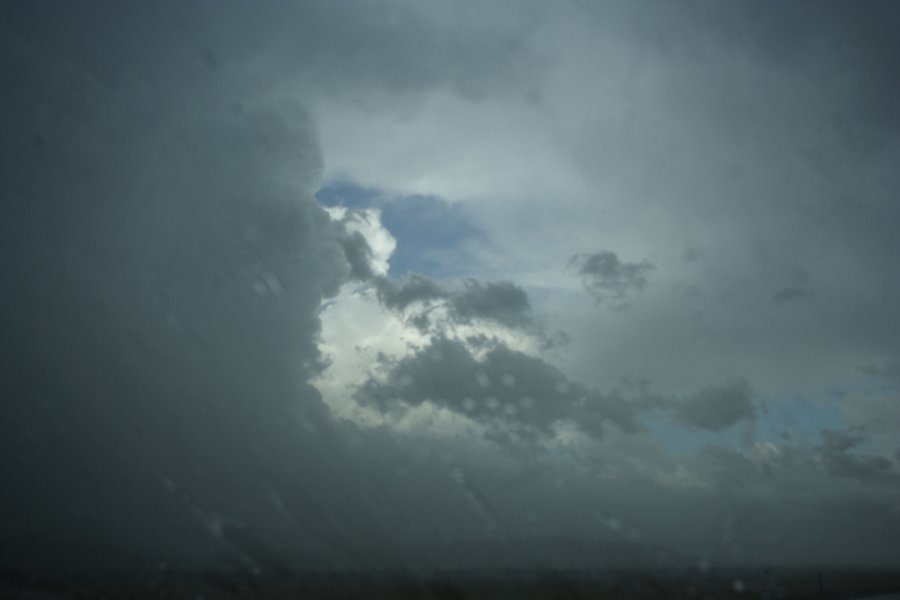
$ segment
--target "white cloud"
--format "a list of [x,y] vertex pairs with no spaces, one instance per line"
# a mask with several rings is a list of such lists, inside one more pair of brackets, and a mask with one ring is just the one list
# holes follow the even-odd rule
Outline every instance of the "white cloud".
[[355,209],[349,210],[343,207],[328,207],[324,209],[334,221],[340,222],[350,233],[359,233],[365,241],[371,253],[371,269],[375,275],[386,276],[390,268],[389,261],[396,248],[396,239],[381,225],[380,214],[377,209]]

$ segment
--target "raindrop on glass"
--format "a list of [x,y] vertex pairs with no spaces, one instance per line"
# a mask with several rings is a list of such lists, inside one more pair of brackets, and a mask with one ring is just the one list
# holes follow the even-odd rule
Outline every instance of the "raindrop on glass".
[[491,384],[490,380],[487,374],[483,371],[477,371],[475,375],[476,380],[479,386],[483,388],[488,388]]
[[261,279],[257,279],[253,281],[252,287],[254,291],[258,296],[263,297],[269,293],[269,289],[265,282]]

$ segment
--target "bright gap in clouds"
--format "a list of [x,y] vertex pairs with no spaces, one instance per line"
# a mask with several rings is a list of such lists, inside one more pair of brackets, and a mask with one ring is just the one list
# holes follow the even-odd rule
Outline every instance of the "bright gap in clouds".
[[390,257],[390,276],[396,278],[412,273],[443,279],[476,276],[481,270],[477,250],[488,243],[487,234],[462,205],[445,200],[437,196],[387,194],[376,189],[363,187],[347,181],[329,182],[316,193],[317,200],[324,207],[377,211],[380,224],[397,243]]
[[[538,328],[531,333],[516,331],[512,323],[501,324],[485,322],[477,316],[486,307],[478,304],[457,306],[414,302],[398,312],[389,310],[379,295],[377,281],[344,287],[336,297],[324,303],[320,311],[322,322],[321,350],[328,357],[328,367],[315,381],[334,413],[362,425],[385,424],[396,430],[424,428],[438,435],[483,435],[483,431],[471,417],[450,412],[429,401],[400,415],[390,415],[359,404],[353,398],[355,390],[372,377],[378,378],[389,371],[389,361],[400,361],[441,336],[463,342],[474,357],[483,357],[491,343],[534,353],[536,340],[531,334],[542,334]],[[343,224],[349,232],[362,236],[369,249],[368,261],[374,275],[401,287],[412,277],[423,277],[448,294],[495,289],[478,281],[480,267],[474,247],[488,244],[487,235],[461,207],[434,196],[389,196],[377,190],[342,181],[325,185],[317,191],[316,198],[333,221]],[[454,310],[472,311],[476,322],[455,321]],[[426,316],[439,329],[428,332],[422,330],[417,317]],[[520,294],[528,309],[526,292],[505,281],[511,294]],[[489,341],[487,346],[471,341],[482,338]]]

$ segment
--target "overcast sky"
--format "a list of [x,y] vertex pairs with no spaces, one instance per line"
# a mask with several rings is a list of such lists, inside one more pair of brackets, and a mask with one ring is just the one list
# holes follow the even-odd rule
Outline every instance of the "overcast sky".
[[285,563],[372,567],[423,556],[448,567],[460,563],[453,544],[528,540],[548,565],[569,561],[563,540],[631,545],[636,564],[661,559],[655,549],[701,564],[896,564],[900,553],[900,123],[900,8],[890,0],[858,2],[419,0],[173,1],[8,2],[0,9],[2,334],[4,371],[0,423],[0,535],[4,564],[228,564],[274,569]]

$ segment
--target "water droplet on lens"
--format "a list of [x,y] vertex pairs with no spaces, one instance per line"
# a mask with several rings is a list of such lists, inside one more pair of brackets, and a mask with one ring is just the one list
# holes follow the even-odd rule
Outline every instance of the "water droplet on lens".
[[483,371],[478,371],[475,375],[478,385],[483,388],[488,388],[491,384],[490,380],[487,374]]
[[270,293],[277,296],[283,292],[283,286],[279,278],[274,273],[268,272],[263,275],[264,282]]
[[268,287],[264,281],[260,279],[258,279],[253,282],[252,286],[255,293],[261,297],[263,297],[267,295],[269,291]]

